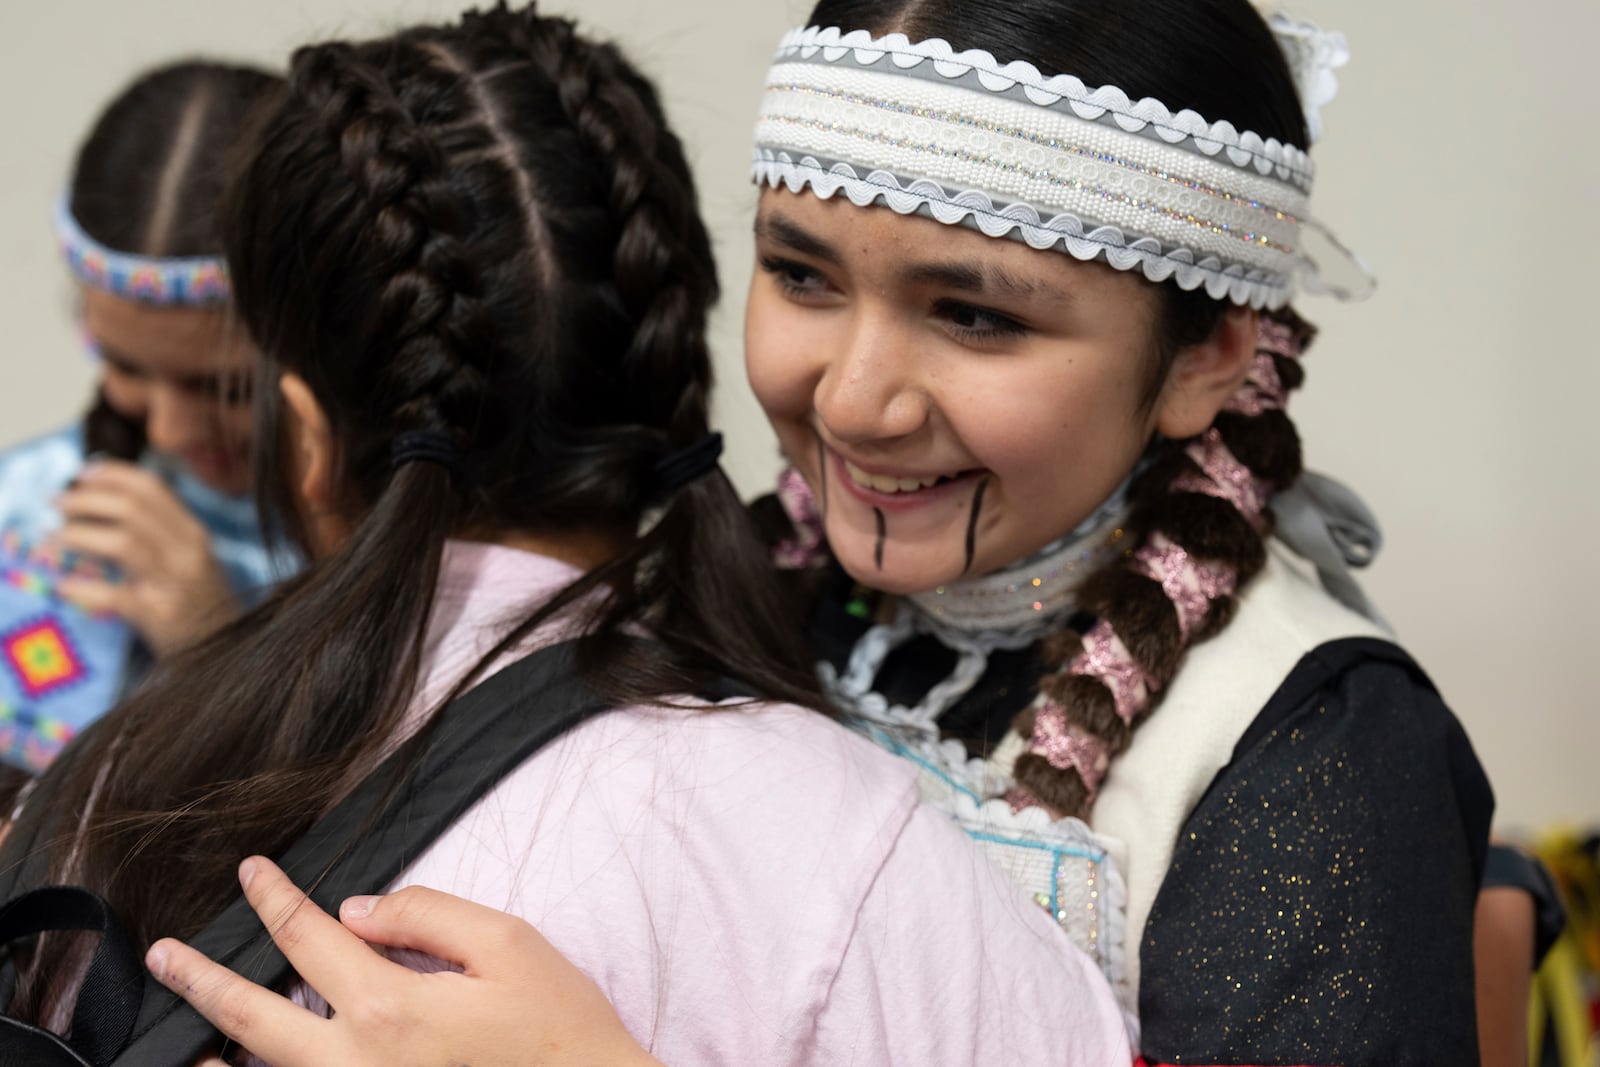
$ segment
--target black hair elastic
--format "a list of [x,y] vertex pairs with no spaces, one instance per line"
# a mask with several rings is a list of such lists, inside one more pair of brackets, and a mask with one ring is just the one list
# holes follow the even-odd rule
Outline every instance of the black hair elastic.
[[461,453],[448,433],[435,430],[423,430],[399,434],[392,442],[390,450],[390,470],[395,471],[412,462],[418,461],[435,463],[444,467],[453,480],[459,481],[462,473]]
[[711,432],[690,445],[666,456],[657,462],[653,470],[655,494],[659,497],[667,496],[716,468],[723,450],[723,438],[721,432]]

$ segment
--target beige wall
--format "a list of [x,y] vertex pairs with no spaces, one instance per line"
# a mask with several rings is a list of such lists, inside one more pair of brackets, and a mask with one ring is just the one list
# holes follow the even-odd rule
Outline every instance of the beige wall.
[[[1590,607],[1600,597],[1595,480],[1600,369],[1589,329],[1600,235],[1593,188],[1599,159],[1591,98],[1578,79],[1600,34],[1600,7],[1591,0],[1538,0],[1466,7],[1448,0],[1303,0],[1295,12],[1346,31],[1356,52],[1318,150],[1319,212],[1383,277],[1378,297],[1360,306],[1302,305],[1324,328],[1297,411],[1311,463],[1358,486],[1384,519],[1391,542],[1367,583],[1464,720],[1499,792],[1502,823],[1512,826],[1562,819],[1600,821],[1600,718],[1592,714],[1600,661]],[[56,262],[46,220],[76,141],[101,103],[138,68],[179,54],[201,52],[275,62],[296,42],[321,35],[368,32],[456,10],[454,0],[143,0],[64,0],[7,9],[0,45],[0,97],[7,101],[0,263],[8,340],[0,360],[0,444],[61,424],[83,401],[90,375],[71,326],[71,290]],[[743,180],[757,83],[777,34],[806,14],[797,0],[565,0],[546,9],[578,13],[592,30],[617,36],[666,86],[671,113],[691,144],[728,291],[716,335],[722,370],[721,422],[734,446],[727,465],[746,492],[765,485],[775,466],[775,448],[742,380],[738,328],[753,196]]]

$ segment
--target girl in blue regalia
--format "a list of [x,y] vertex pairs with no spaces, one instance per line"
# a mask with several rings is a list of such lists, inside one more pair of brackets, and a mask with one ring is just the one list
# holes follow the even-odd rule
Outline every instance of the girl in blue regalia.
[[77,284],[84,339],[101,371],[90,410],[82,420],[0,454],[0,759],[31,772],[41,770],[71,737],[110,706],[157,659],[192,642],[260,596],[282,568],[265,546],[249,489],[250,385],[253,350],[231,321],[229,285],[214,222],[229,148],[250,109],[279,79],[256,69],[190,61],[145,73],[111,102],[84,140],[54,219],[59,246]]

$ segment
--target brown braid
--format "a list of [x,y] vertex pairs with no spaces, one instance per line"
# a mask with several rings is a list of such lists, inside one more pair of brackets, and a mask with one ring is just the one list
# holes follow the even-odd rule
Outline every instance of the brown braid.
[[[1041,681],[1040,692],[1064,716],[1067,726],[1086,733],[1112,760],[1128,748],[1135,728],[1149,715],[1178,672],[1188,645],[1212,637],[1230,622],[1237,603],[1230,592],[1211,599],[1201,619],[1184,635],[1177,609],[1161,583],[1135,570],[1124,556],[1088,577],[1079,593],[1079,606],[1107,625],[1148,681],[1148,693],[1126,720],[1119,713],[1113,691],[1096,671],[1075,672],[1087,635],[1067,631],[1045,642],[1045,661],[1054,667]],[[1173,483],[1205,475],[1188,452],[1192,442],[1169,442],[1131,489],[1132,510],[1125,526],[1132,544],[1142,547],[1161,535],[1198,560],[1232,569],[1237,589],[1245,586],[1265,565],[1265,537],[1270,534],[1270,512],[1259,525],[1229,502]],[[1212,425],[1229,451],[1270,490],[1286,489],[1301,473],[1300,437],[1285,411],[1270,409],[1253,416],[1231,411],[1222,412]],[[1075,765],[1058,766],[1038,750],[1026,752],[1016,763],[1015,778],[1025,800],[1036,800],[1061,815],[1087,816],[1096,787]],[[1263,315],[1288,327],[1303,348],[1316,331],[1290,309]],[[1286,391],[1298,388],[1305,380],[1301,367],[1292,359],[1273,352],[1271,358]],[[1014,726],[1040,748],[1040,713],[1033,707],[1018,717]]]

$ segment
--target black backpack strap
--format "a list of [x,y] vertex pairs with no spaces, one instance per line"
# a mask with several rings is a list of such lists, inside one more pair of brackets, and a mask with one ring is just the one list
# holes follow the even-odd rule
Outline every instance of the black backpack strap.
[[[426,753],[404,781],[395,787],[393,773],[376,772],[284,853],[278,862],[315,903],[333,914],[344,897],[381,892],[480,797],[546,743],[607,706],[578,679],[571,643],[541,649],[491,676],[443,709],[435,719]],[[151,978],[145,978],[142,1006],[133,1035],[115,1067],[168,1067],[192,1062],[216,1040],[216,1032],[204,1018]],[[189,944],[250,980],[271,987],[281,986],[293,972],[242,895]]]
[[98,1067],[111,1063],[135,1027],[145,980],[143,965],[105,899],[80,887],[50,886],[28,892],[0,906],[0,946],[47,932],[76,930],[100,933],[101,937],[81,985],[66,1041],[40,1028],[7,1019],[0,1043],[0,1065],[10,1056],[20,1057],[14,1062],[39,1064],[79,1062]]

